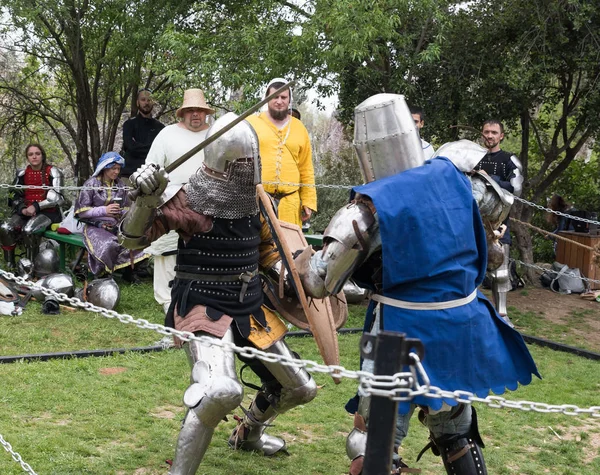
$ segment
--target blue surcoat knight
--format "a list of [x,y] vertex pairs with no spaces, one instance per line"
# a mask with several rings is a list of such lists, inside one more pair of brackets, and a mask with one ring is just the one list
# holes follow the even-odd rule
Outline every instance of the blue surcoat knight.
[[[383,329],[406,333],[407,337],[420,339],[425,347],[424,367],[433,385],[449,391],[466,390],[484,398],[491,391],[497,394],[531,383],[532,375],[540,375],[520,334],[504,322],[484,295],[477,290],[485,275],[487,250],[485,232],[469,180],[447,158],[435,158],[416,168],[358,187],[354,191],[371,198],[377,211],[381,237],[383,270],[380,292],[384,297],[411,302],[445,302],[465,298],[476,292],[475,298],[468,304],[441,310],[411,310],[382,304]],[[442,406],[442,399],[418,397],[412,402],[439,410]],[[458,402],[447,398],[446,403],[452,406]]]

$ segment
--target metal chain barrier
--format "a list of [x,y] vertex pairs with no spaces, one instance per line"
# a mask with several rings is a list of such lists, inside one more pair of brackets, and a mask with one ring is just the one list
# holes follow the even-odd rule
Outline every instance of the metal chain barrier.
[[129,186],[118,187],[114,187],[101,186],[97,187],[87,186],[62,186],[40,185],[32,185],[10,184],[0,183],[0,189],[29,189],[52,190],[77,191],[86,190],[104,190],[115,191],[121,189],[128,191],[133,190],[133,188]]
[[312,184],[298,183],[275,181],[263,181],[262,184],[277,185],[282,185],[296,187],[307,187],[329,189],[351,189],[354,187],[360,185],[351,185],[329,184]]
[[[560,272],[550,268],[546,268],[533,264],[527,263],[523,261],[511,258],[510,260],[515,262],[526,267],[538,270],[544,272],[548,272],[556,274],[559,274]],[[581,276],[580,279],[587,282],[594,283],[599,283],[600,285],[600,280],[592,279]]]
[[566,217],[573,220],[579,221],[590,224],[595,224],[600,225],[600,221],[592,220],[584,218],[572,216],[572,215],[547,208],[543,206],[529,201],[517,196],[513,195],[514,199],[522,203],[535,208],[539,210],[551,213],[559,216]]
[[3,438],[3,437],[0,433],[0,443],[4,448],[12,457],[15,462],[19,463],[22,469],[27,473],[31,475],[37,475],[30,465],[24,461],[19,453],[13,450],[11,444]]
[[339,365],[323,365],[310,360],[296,359],[264,352],[253,347],[242,347],[213,338],[201,336],[152,323],[94,305],[42,287],[37,284],[0,269],[0,275],[21,285],[38,289],[44,294],[88,311],[98,313],[107,318],[116,319],[125,324],[133,324],[139,328],[152,330],[164,335],[176,336],[185,341],[195,340],[204,345],[218,346],[248,358],[254,358],[264,361],[305,369],[310,372],[328,374],[335,378],[346,378],[359,380],[359,392],[363,395],[374,395],[386,397],[398,401],[410,402],[416,396],[453,399],[460,403],[470,404],[474,402],[480,402],[494,408],[514,408],[526,411],[561,413],[568,415],[589,415],[600,418],[600,405],[582,409],[573,405],[554,405],[525,401],[512,401],[496,396],[481,398],[467,391],[446,391],[431,385],[425,370],[416,354],[410,353],[412,361],[409,372],[403,372],[392,375],[375,375],[369,372],[349,370]]

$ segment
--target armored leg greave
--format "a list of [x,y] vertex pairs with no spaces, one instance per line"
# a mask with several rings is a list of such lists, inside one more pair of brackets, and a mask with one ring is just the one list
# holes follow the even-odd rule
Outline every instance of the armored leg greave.
[[[236,379],[234,353],[217,346],[205,346],[195,340],[185,345],[192,368],[191,383],[184,395],[184,403],[189,409],[177,442],[176,454],[170,473],[172,475],[194,475],[200,464],[212,437],[214,429],[225,416],[241,404],[244,389]],[[222,339],[233,343],[231,328]]]
[[5,261],[6,266],[6,270],[12,270],[16,268],[15,255],[15,247],[8,249],[6,249],[8,248],[3,246],[4,261]]
[[[423,418],[421,413],[419,417],[431,429],[430,438],[431,442],[419,453],[419,458],[430,447],[435,454],[441,456],[447,473],[451,475],[487,475],[487,471],[481,450],[484,446],[483,442],[479,433],[476,410],[471,406],[458,405],[449,413],[443,413]],[[451,426],[460,432],[455,434],[446,432]],[[469,420],[470,424],[467,431],[460,431]],[[443,434],[438,431],[444,430]]]
[[492,290],[494,302],[498,313],[510,323],[507,316],[507,294],[511,289],[509,273],[509,258],[510,246],[507,244],[503,244],[504,259],[502,264],[492,275]]
[[33,262],[38,254],[39,252],[39,248],[41,241],[41,236],[36,234],[24,234],[23,240],[26,250],[26,257]]
[[45,215],[41,214],[33,217],[23,226],[23,239],[26,249],[27,257],[33,262],[39,252],[39,248],[42,238],[40,233],[47,229],[52,223],[51,219]]
[[[352,460],[349,471],[349,475],[360,475],[362,471],[367,442],[367,429],[368,415],[370,407],[370,397],[361,397],[358,409],[354,419],[354,427],[348,436],[346,442],[346,450],[348,457]],[[414,405],[407,414],[397,414],[396,428],[394,448],[395,452],[392,467],[392,473],[420,473],[419,469],[412,469],[407,466],[399,456],[397,452],[403,440],[407,434],[410,420],[414,411]]]
[[[278,414],[283,413],[296,406],[310,402],[316,395],[317,389],[316,384],[310,375],[303,369],[286,366],[276,363],[262,362],[276,380],[276,384],[266,384],[257,395],[246,414],[230,438],[229,444],[232,448],[246,450],[262,452],[266,455],[272,455],[279,451],[285,451],[286,445],[282,439],[266,434],[264,429],[275,419]],[[284,341],[279,341],[264,351],[289,357],[295,357]]]

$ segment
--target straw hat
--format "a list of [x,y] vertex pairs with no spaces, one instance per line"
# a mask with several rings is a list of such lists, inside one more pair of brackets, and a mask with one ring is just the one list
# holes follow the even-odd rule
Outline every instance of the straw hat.
[[184,109],[193,108],[199,108],[205,110],[209,114],[214,114],[215,110],[210,107],[206,102],[204,94],[201,89],[189,89],[184,92],[183,105],[177,110],[176,115],[177,117],[182,118]]

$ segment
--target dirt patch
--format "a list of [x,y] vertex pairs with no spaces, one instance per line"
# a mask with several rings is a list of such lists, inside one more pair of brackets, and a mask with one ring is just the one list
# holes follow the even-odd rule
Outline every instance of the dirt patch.
[[111,367],[107,368],[101,368],[99,369],[99,373],[103,375],[112,375],[122,373],[127,371],[127,368],[123,367]]
[[[509,310],[509,318],[512,311],[517,310],[521,313],[531,313],[552,324],[565,326],[565,330],[578,340],[585,341],[585,346],[593,351],[600,352],[600,302],[586,300],[575,294],[568,295],[556,293],[541,287],[528,286],[508,293],[507,301]],[[519,328],[519,322],[517,318],[514,322],[518,329],[524,333],[528,333],[527,328]],[[484,290],[485,295],[491,299],[491,292]],[[542,338],[548,338],[548,336],[541,334],[533,334]]]
[[517,307],[521,312],[529,311],[543,315],[550,320],[555,322],[559,322],[574,311],[584,311],[600,315],[600,302],[586,300],[575,294],[568,295],[556,293],[544,288],[532,287],[528,287],[525,289],[520,289],[508,293],[508,306]]
[[162,419],[174,419],[178,417],[182,410],[180,407],[174,406],[165,406],[159,407],[149,413],[154,417]]

